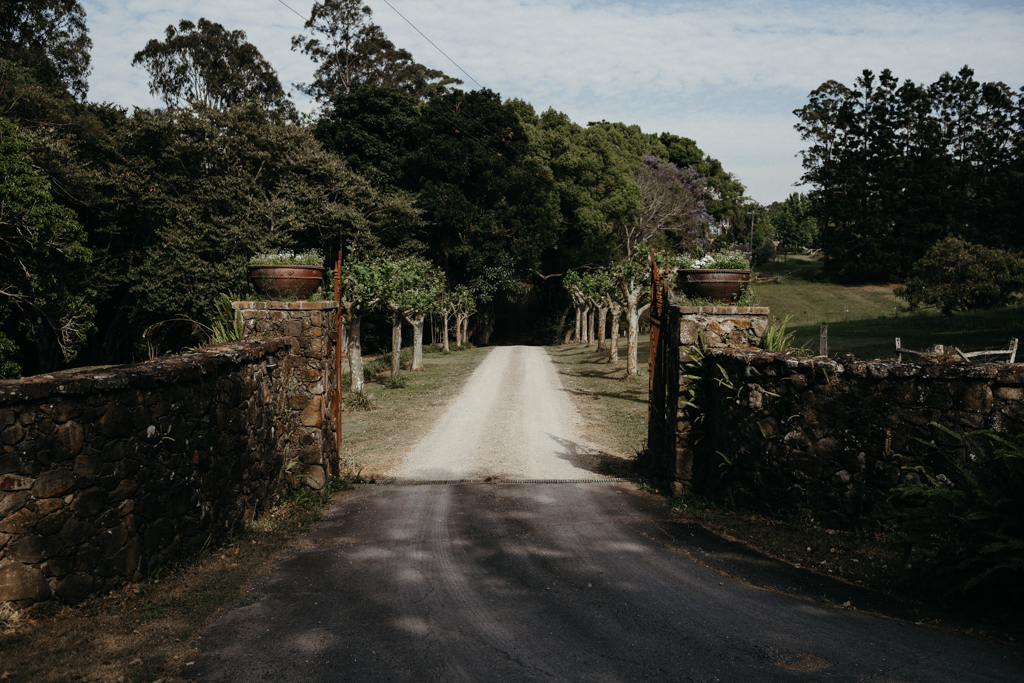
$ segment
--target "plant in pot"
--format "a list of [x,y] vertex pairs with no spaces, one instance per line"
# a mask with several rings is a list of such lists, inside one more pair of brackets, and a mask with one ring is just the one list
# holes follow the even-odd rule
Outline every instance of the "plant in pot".
[[298,254],[286,251],[259,254],[250,259],[248,267],[249,278],[258,293],[267,296],[285,299],[305,299],[320,287],[323,281],[323,256],[315,249]]
[[680,263],[676,275],[676,288],[689,298],[708,299],[718,303],[733,304],[750,284],[750,263],[745,254],[733,251],[721,251],[696,258],[680,257]]

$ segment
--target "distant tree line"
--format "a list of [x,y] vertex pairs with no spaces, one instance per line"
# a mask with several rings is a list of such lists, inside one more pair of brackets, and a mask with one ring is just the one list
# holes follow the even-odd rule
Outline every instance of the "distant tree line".
[[826,257],[825,273],[837,282],[901,282],[931,247],[947,235],[990,248],[1024,250],[1024,97],[1002,82],[976,82],[973,71],[966,66],[955,75],[944,73],[936,82],[926,86],[899,80],[887,69],[877,76],[866,70],[850,87],[831,80],[811,92],[808,104],[795,112],[800,122],[795,126],[808,146],[803,152],[804,182],[812,186],[809,197]]

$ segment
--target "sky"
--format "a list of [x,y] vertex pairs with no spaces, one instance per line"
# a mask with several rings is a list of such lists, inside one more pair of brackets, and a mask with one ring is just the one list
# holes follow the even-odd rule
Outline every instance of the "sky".
[[[488,87],[504,97],[529,101],[539,113],[553,107],[580,124],[603,120],[639,125],[646,133],[669,132],[690,138],[747,186],[747,195],[765,205],[809,188],[800,185],[802,147],[792,111],[805,105],[810,92],[829,79],[850,85],[864,69],[890,69],[897,78],[927,84],[968,64],[979,81],[1003,81],[1017,91],[1024,83],[1024,0],[876,1],[802,0],[720,0],[715,2],[666,0],[368,0],[375,21],[396,45],[409,50],[417,61],[465,81],[464,88]],[[162,106],[148,91],[148,73],[131,65],[133,54],[182,19],[216,21],[230,30],[242,30],[278,72],[283,87],[311,80],[315,66],[305,56],[290,49],[292,35],[301,34],[313,0],[81,0],[93,44],[88,100],[144,108]],[[312,111],[316,105],[298,92],[292,93],[299,110]]]

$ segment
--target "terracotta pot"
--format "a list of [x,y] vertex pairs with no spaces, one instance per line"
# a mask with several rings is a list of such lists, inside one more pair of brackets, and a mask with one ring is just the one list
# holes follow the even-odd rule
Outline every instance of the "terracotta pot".
[[676,288],[688,297],[707,298],[719,303],[732,304],[736,301],[749,284],[750,276],[750,270],[729,269],[682,269],[677,272]]
[[321,286],[323,279],[324,266],[292,265],[248,265],[249,277],[258,293],[270,296],[300,299],[304,299]]

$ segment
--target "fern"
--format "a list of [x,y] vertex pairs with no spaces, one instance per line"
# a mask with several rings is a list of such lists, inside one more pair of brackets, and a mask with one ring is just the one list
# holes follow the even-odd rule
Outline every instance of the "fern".
[[215,319],[212,326],[212,341],[217,344],[244,339],[245,326],[241,316],[241,312],[233,309],[232,304],[238,297],[231,293],[225,294],[221,293],[215,302]]

